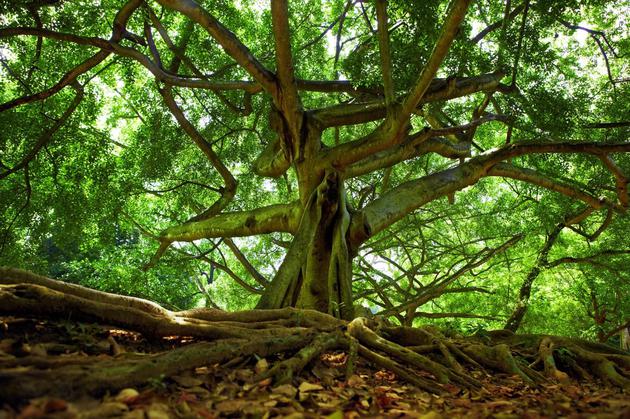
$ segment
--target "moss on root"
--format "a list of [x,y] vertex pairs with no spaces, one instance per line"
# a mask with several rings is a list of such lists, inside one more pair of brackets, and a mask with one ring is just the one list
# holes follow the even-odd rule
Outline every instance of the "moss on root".
[[388,327],[360,317],[347,322],[319,312],[293,309],[259,310],[230,313],[217,310],[170,311],[145,301],[98,292],[17,271],[0,270],[0,315],[81,320],[116,326],[138,332],[152,338],[168,336],[193,336],[199,342],[153,355],[108,358],[87,364],[75,360],[66,362],[60,357],[0,357],[0,400],[14,400],[49,395],[99,394],[141,384],[198,367],[256,356],[287,355],[258,376],[259,380],[272,379],[277,384],[290,382],[323,353],[332,349],[342,349],[349,353],[347,370],[350,377],[357,356],[378,367],[388,369],[410,383],[428,392],[439,394],[450,384],[475,390],[482,384],[473,377],[474,371],[497,372],[518,376],[531,386],[548,380],[589,379],[596,376],[609,384],[624,388],[630,388],[630,356],[625,352],[603,345],[580,340],[544,335],[517,335],[501,332],[489,333],[483,340],[476,337],[448,336],[433,328]]

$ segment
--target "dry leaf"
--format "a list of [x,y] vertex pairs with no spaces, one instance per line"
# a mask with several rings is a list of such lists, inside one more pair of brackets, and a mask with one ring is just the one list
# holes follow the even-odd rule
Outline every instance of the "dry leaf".
[[355,387],[360,386],[365,384],[365,380],[359,376],[355,374],[356,375],[352,375],[347,381],[347,385],[350,387]]
[[256,363],[255,368],[256,375],[257,374],[261,374],[265,372],[269,369],[269,365],[268,361],[264,358],[262,358]]
[[419,417],[421,418],[418,419],[442,419],[442,415],[434,411],[433,411],[426,413]]
[[324,389],[321,385],[317,384],[313,384],[306,381],[305,381],[300,384],[300,385],[298,389],[300,393],[303,393],[315,391],[319,391]]
[[187,388],[200,386],[204,383],[202,380],[188,376],[174,376],[172,377],[171,377],[176,383],[183,387]]
[[272,393],[286,396],[287,397],[293,399],[297,394],[297,389],[293,386],[290,384],[285,384],[276,387],[272,389]]
[[87,412],[83,412],[81,415],[81,419],[97,419],[119,417],[128,411],[128,407],[126,404],[118,402],[105,402],[98,407]]
[[160,403],[154,403],[146,410],[146,414],[148,419],[170,419],[171,417],[168,406],[164,404]]
[[114,397],[114,401],[127,404],[131,404],[131,403],[135,402],[139,395],[138,391],[132,388],[126,388],[122,390]]

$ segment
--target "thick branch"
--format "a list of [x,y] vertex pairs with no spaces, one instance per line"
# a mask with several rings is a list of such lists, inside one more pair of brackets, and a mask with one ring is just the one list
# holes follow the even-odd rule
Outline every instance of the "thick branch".
[[391,67],[391,57],[389,45],[388,19],[387,12],[387,0],[376,0],[376,6],[378,26],[378,31],[379,49],[381,65],[381,70],[385,95],[385,103],[388,108],[393,104],[394,98],[394,88]]
[[163,242],[186,241],[192,241],[205,238],[226,237],[246,236],[278,232],[294,233],[296,231],[300,213],[300,207],[297,202],[290,204],[281,204],[264,207],[249,211],[222,213],[206,220],[187,223],[179,226],[170,227],[161,233],[160,238]]
[[397,135],[403,129],[429,87],[431,82],[435,76],[459,30],[459,27],[465,16],[470,0],[454,0],[438,40],[435,45],[430,57],[427,63],[423,69],[414,87],[403,103],[401,112],[396,121],[396,127]]
[[162,5],[168,8],[178,11],[199,24],[222,46],[226,53],[230,56],[253,77],[256,81],[262,85],[263,89],[269,93],[274,97],[277,97],[277,88],[275,76],[267,69],[253,56],[249,50],[230,30],[225,27],[209,13],[193,0],[156,0]]
[[426,129],[408,137],[399,145],[393,148],[372,155],[350,166],[344,173],[344,177],[349,178],[358,176],[372,172],[376,170],[392,166],[403,161],[410,159],[432,152],[448,158],[457,158],[470,157],[470,144],[463,142],[455,143],[446,138],[439,137],[464,132],[473,129],[486,122],[502,119],[496,116],[490,116],[477,119],[465,125],[435,129]]
[[[433,80],[419,104],[429,103],[438,101],[447,100],[469,95],[481,91],[487,92],[494,91],[501,88],[500,80],[504,73],[491,73],[469,78],[437,79]],[[313,116],[317,119],[323,128],[346,125],[359,124],[383,119],[386,115],[386,106],[383,99],[353,104],[342,104],[311,111]]]
[[481,178],[488,175],[513,177],[532,182],[586,202],[595,208],[602,208],[607,203],[565,184],[550,180],[542,175],[526,170],[522,171],[509,165],[501,165],[491,171],[494,166],[508,159],[528,154],[543,153],[584,153],[598,155],[614,152],[630,152],[630,143],[608,144],[567,142],[563,143],[549,143],[532,143],[512,144],[497,150],[492,150],[471,159],[459,166],[404,183],[384,194],[378,199],[367,205],[364,210],[354,215],[351,228],[351,236],[354,243],[361,243],[370,236],[383,230],[409,213],[431,201],[476,183]]
[[271,6],[273,33],[275,42],[276,62],[279,87],[281,93],[277,100],[290,127],[294,138],[299,138],[299,132],[302,119],[301,107],[296,85],[291,49],[287,0],[271,0]]

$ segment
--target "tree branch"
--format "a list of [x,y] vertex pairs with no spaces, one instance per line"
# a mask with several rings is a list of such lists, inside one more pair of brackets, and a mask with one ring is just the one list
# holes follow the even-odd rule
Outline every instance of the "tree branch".
[[292,133],[293,139],[299,139],[302,121],[302,114],[301,105],[297,90],[291,51],[290,36],[287,0],[271,0],[271,6],[273,33],[275,42],[276,62],[280,93],[276,100],[286,119]]
[[385,106],[389,109],[393,105],[394,99],[394,87],[391,66],[391,57],[389,43],[388,21],[387,10],[387,0],[376,0],[376,5],[378,28],[379,52],[381,64],[381,70],[385,95]]
[[403,304],[379,314],[386,315],[392,315],[394,312],[399,313],[411,309],[415,311],[418,307],[424,304],[439,297],[446,292],[448,286],[456,280],[471,270],[484,264],[496,255],[502,253],[522,239],[523,235],[519,234],[509,239],[496,248],[489,249],[487,248],[475,255],[473,259],[464,266],[453,273],[445,276],[435,281],[433,285],[416,297],[412,299],[408,299]]
[[174,99],[170,88],[161,88],[159,90],[167,106],[181,127],[201,150],[224,180],[226,187],[222,190],[221,197],[215,203],[202,213],[191,219],[191,221],[199,221],[214,216],[224,209],[232,200],[236,194],[237,183],[233,176],[213,150],[211,146],[185,116],[183,111],[179,107]]
[[225,238],[223,241],[230,249],[234,255],[241,264],[252,276],[261,286],[265,287],[269,285],[269,281],[253,266],[234,242],[231,238]]
[[[468,78],[434,79],[418,105],[452,99],[470,95],[477,92],[490,92],[503,89],[500,80],[505,74],[498,72]],[[309,111],[318,121],[323,128],[364,123],[378,120],[386,117],[387,108],[383,99],[371,100],[373,101],[337,105]],[[403,98],[399,98],[396,102],[400,102]]]
[[[483,39],[487,35],[491,32],[502,27],[504,25],[505,19],[497,21],[490,25],[485,28],[472,38],[470,40],[471,43],[477,43]],[[519,14],[524,10],[524,4],[521,4],[513,9],[508,16],[508,22],[512,20]]]
[[540,186],[547,189],[557,192],[569,197],[583,201],[595,209],[602,209],[607,203],[603,200],[577,189],[573,186],[548,177],[540,173],[530,169],[517,167],[506,163],[498,163],[488,171],[488,176],[495,176],[516,179]]
[[564,184],[550,180],[541,175],[526,169],[522,171],[509,165],[493,167],[506,160],[523,155],[542,153],[582,153],[600,155],[615,152],[630,152],[630,143],[607,144],[564,142],[550,142],[548,143],[529,143],[513,144],[481,154],[455,167],[414,180],[403,183],[387,192],[367,206],[353,217],[350,236],[353,243],[361,243],[371,236],[383,230],[409,213],[431,201],[462,189],[475,183],[485,176],[507,176],[529,181],[584,201],[595,208],[601,208],[607,205],[606,200],[601,200]]
[[253,56],[249,50],[230,30],[225,27],[213,16],[193,0],[157,0],[159,4],[168,8],[178,11],[203,27],[223,48],[225,52],[229,55],[244,69],[274,98],[278,99],[276,77],[267,69]]
[[[37,93],[23,96],[0,105],[0,112],[8,110],[24,104],[47,99],[75,81],[80,75],[85,73],[103,61],[110,55],[110,51],[103,49],[99,52],[64,74],[64,76],[54,85],[48,89]],[[117,43],[123,36],[126,30],[126,24],[131,15],[141,4],[143,0],[129,0],[119,11],[114,20],[114,29],[109,43]],[[4,37],[19,34],[13,32],[16,28],[5,28],[0,31],[0,37]],[[35,28],[31,28],[34,34],[38,36],[52,31]],[[69,37],[87,39],[87,38],[64,34]],[[24,28],[17,28],[18,30]]]
[[422,71],[415,85],[403,102],[401,112],[397,117],[394,126],[394,131],[397,136],[402,133],[411,115],[417,107],[447,54],[449,49],[459,30],[459,27],[465,16],[470,0],[453,0],[452,4],[438,40],[435,45],[428,61]]
[[420,312],[415,311],[415,316],[420,317],[435,319],[444,318],[471,318],[478,319],[491,320],[495,321],[501,319],[494,316],[490,316],[478,315],[471,313],[444,312],[440,313]]
[[545,267],[550,268],[558,266],[562,264],[588,264],[603,265],[603,262],[597,260],[598,258],[605,257],[624,255],[630,255],[630,250],[603,250],[589,256],[579,257],[563,257],[547,263],[546,262]]
[[283,232],[294,233],[299,222],[300,208],[299,203],[295,202],[290,204],[278,204],[247,211],[231,212],[219,214],[206,220],[192,222],[166,229],[160,235],[160,241],[171,243],[175,241],[192,241],[206,238],[248,236],[276,232]]
[[84,87],[77,82],[73,82],[73,87],[77,93],[69,106],[59,119],[48,129],[42,133],[28,154],[23,157],[20,162],[10,169],[0,173],[0,180],[24,168],[36,157],[39,152],[46,144],[50,142],[55,133],[63,126],[75,111],[82,100],[84,96]]

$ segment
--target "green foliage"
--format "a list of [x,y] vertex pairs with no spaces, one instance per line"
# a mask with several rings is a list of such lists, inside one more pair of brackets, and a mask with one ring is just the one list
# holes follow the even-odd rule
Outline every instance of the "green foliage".
[[[164,228],[182,223],[211,206],[225,186],[221,177],[169,113],[157,89],[165,86],[136,62],[126,57],[111,57],[77,79],[85,86],[84,98],[77,109],[24,170],[0,180],[0,264],[21,267],[102,290],[149,298],[174,309],[213,305],[232,310],[254,307],[257,296],[244,290],[224,271],[208,283],[209,261],[223,264],[253,289],[262,287],[220,239],[176,244],[157,266],[147,272],[141,270],[156,250],[155,236]],[[526,183],[491,178],[456,194],[453,205],[442,199],[433,201],[368,242],[356,258],[354,290],[363,304],[379,310],[401,305],[423,295],[437,278],[450,276],[520,234],[521,240],[458,277],[449,287],[482,289],[489,292],[446,293],[419,306],[418,311],[432,313],[476,313],[485,319],[456,318],[431,320],[466,332],[502,327],[516,303],[518,292],[553,227],[581,208],[575,201]],[[609,81],[628,77],[628,1],[544,1],[532,2],[520,42],[522,14],[473,45],[470,39],[503,16],[505,1],[474,2],[438,75],[468,77],[495,71],[501,56],[506,84],[515,83],[516,93],[493,96],[492,112],[505,114],[513,125],[512,142],[553,140],[627,141],[628,128],[590,129],[587,124],[628,120],[630,113],[630,83]],[[238,194],[225,211],[247,210],[298,199],[295,173],[269,180],[252,174],[253,160],[276,135],[268,121],[270,98],[259,93],[251,98],[251,112],[233,113],[233,107],[245,109],[245,95],[238,91],[223,92],[221,97],[208,90],[174,88],[176,101],[238,181]],[[372,2],[354,2],[344,15],[346,0],[289,2],[292,45],[297,78],[314,80],[349,79],[356,86],[376,87],[382,85],[375,13]],[[598,328],[606,330],[630,317],[629,255],[595,257],[595,263],[573,263],[547,268],[536,282],[522,330],[597,337]],[[50,88],[64,74],[96,52],[94,48],[44,38],[39,51],[37,36],[0,37],[0,103]],[[439,35],[447,1],[389,1],[391,55],[396,94],[400,95],[414,85]],[[98,5],[67,1],[36,9],[37,20],[27,1],[0,2],[0,27],[36,26],[39,18],[50,30],[108,39],[121,1],[102,0]],[[65,112],[77,93],[69,87],[48,98],[0,113],[0,173],[18,163]],[[200,2],[248,47],[264,66],[275,70],[274,40],[268,4],[260,2],[215,0]],[[349,202],[358,210],[396,185],[452,166],[454,161],[430,153],[397,165],[387,174],[382,170],[346,181]],[[513,161],[582,186],[585,191],[612,199],[614,180],[594,156],[537,155]],[[550,261],[565,257],[585,257],[614,249],[630,249],[628,217],[617,216],[595,243],[566,228],[550,252]],[[185,56],[210,80],[244,80],[250,77],[197,25],[191,34]],[[259,273],[269,281],[277,271],[290,235],[276,233],[261,237],[236,239],[237,245]],[[485,96],[484,92],[423,107],[423,111],[438,111],[450,116],[447,126],[466,123]],[[506,143],[505,124],[493,121],[478,128],[474,138],[479,154]],[[326,130],[322,140],[328,147],[367,135],[376,124],[367,123]],[[360,97],[343,93],[302,92],[301,101],[307,109],[358,101]],[[147,2],[175,41],[186,31],[187,21],[182,15]],[[592,319],[592,294],[609,309],[607,324],[595,326]],[[595,37],[561,22],[597,29],[606,34],[609,44],[599,37],[609,60],[608,69]],[[592,235],[606,218],[598,211],[575,228]],[[126,25],[131,33],[143,34],[148,11],[141,9]],[[167,64],[174,56],[154,28],[156,48]],[[126,39],[120,44],[150,56],[149,48]],[[617,165],[630,174],[630,156],[615,155]],[[411,123],[419,130],[428,123],[418,115]],[[184,65],[178,72],[189,79],[197,75]],[[516,80],[512,80],[512,67],[517,60]]]

